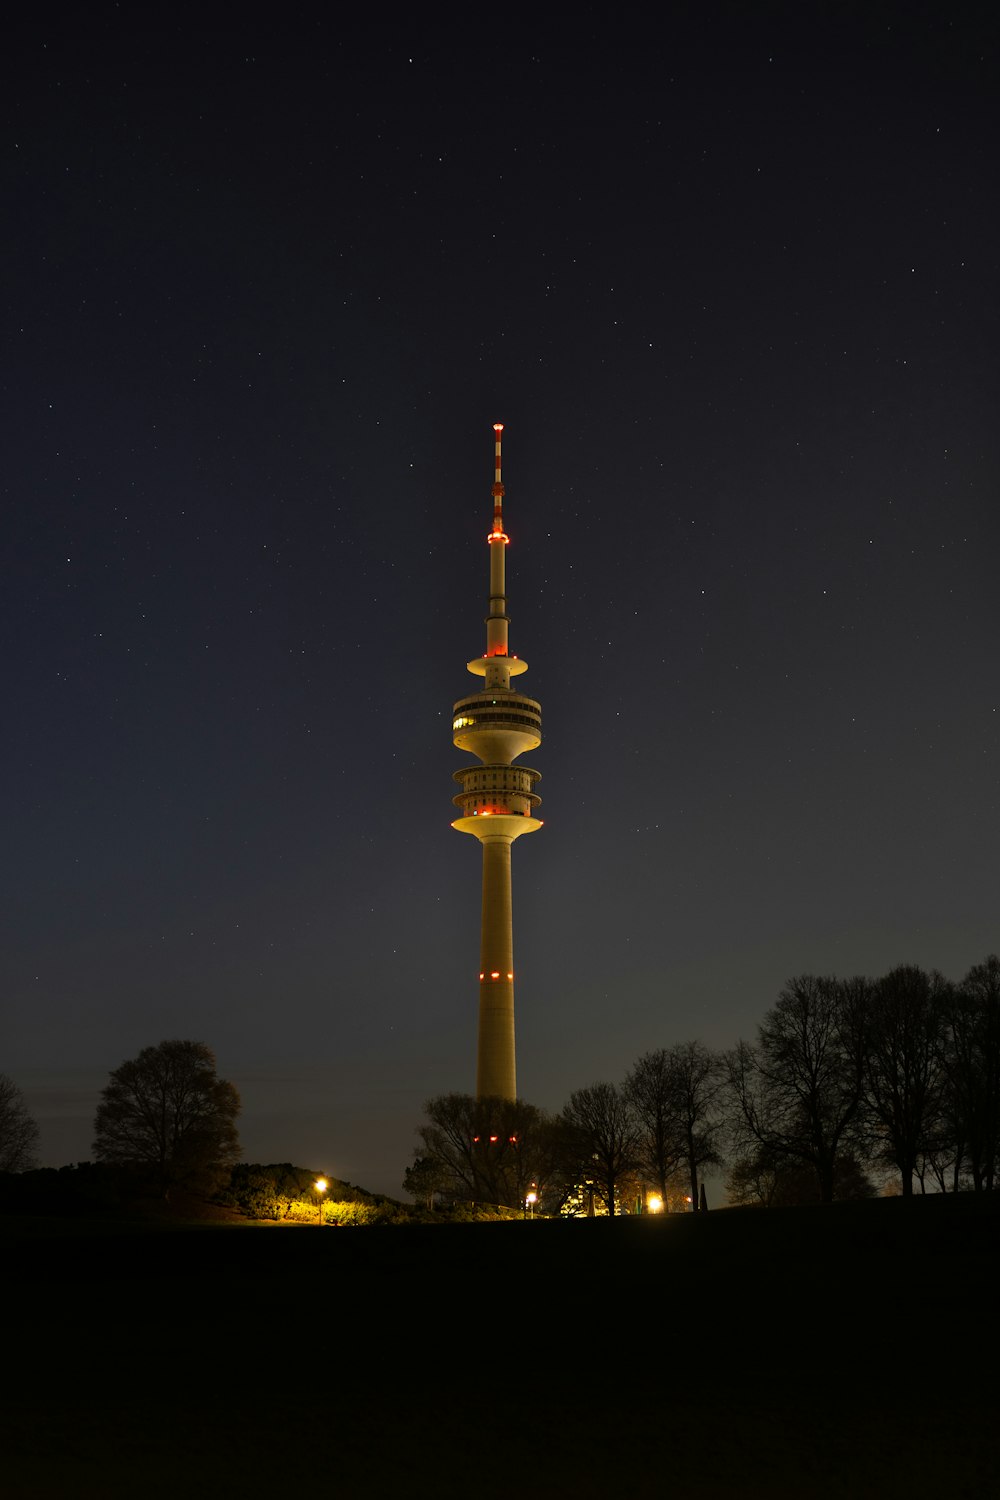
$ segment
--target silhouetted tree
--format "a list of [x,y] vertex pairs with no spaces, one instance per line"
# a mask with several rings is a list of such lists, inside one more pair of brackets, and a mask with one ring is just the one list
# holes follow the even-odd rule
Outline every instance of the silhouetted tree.
[[720,1143],[722,1120],[719,1104],[726,1077],[725,1066],[721,1057],[696,1040],[671,1047],[676,1117],[679,1125],[683,1159],[686,1165],[690,1186],[692,1207],[704,1208],[704,1186],[699,1175],[703,1167],[722,1164]]
[[668,1185],[676,1173],[682,1159],[682,1148],[676,1110],[675,1080],[668,1049],[659,1049],[642,1055],[626,1076],[624,1088],[633,1108],[638,1128],[637,1149],[637,1165],[652,1178],[665,1205],[668,1200]]
[[687,1174],[692,1207],[700,1208],[700,1173],[703,1166],[721,1164],[722,1113],[719,1099],[727,1077],[723,1059],[700,1042],[690,1041],[643,1055],[627,1075],[624,1086],[640,1127],[638,1148],[641,1165],[654,1179],[665,1204],[668,1200],[668,1185],[682,1163]]
[[956,1138],[957,1158],[954,1186],[958,1186],[959,1165],[965,1165],[975,1191],[992,1191],[996,1185],[1000,1159],[1000,958],[992,954],[982,963],[973,967],[947,999],[943,1035],[942,1063],[947,1080],[945,1108]]
[[28,1111],[20,1089],[7,1075],[0,1074],[0,1172],[15,1173],[26,1171],[35,1165],[39,1130],[37,1124]]
[[639,1125],[626,1091],[608,1083],[599,1083],[574,1092],[559,1116],[560,1146],[564,1173],[580,1184],[590,1183],[612,1217],[615,1213],[619,1186],[636,1167],[639,1150]]
[[235,1121],[241,1108],[239,1094],[232,1084],[217,1077],[214,1053],[204,1043],[172,1039],[147,1048],[112,1072],[102,1095],[95,1121],[94,1155],[98,1161],[141,1169],[167,1198],[174,1184],[208,1189],[216,1184],[219,1172],[238,1162],[240,1150]]
[[416,1155],[442,1168],[450,1190],[456,1197],[519,1208],[529,1183],[542,1181],[546,1175],[546,1118],[542,1111],[523,1101],[489,1097],[481,1099],[462,1094],[451,1094],[427,1100],[424,1107],[428,1121],[417,1130],[421,1143]]
[[900,965],[870,986],[863,1025],[857,1036],[862,1052],[863,1101],[873,1157],[899,1169],[903,1196],[911,1196],[921,1154],[927,1152],[936,1140],[945,1087],[941,1042],[950,985],[937,971],[929,973],[914,965]]
[[[776,1157],[762,1147],[751,1155],[742,1157],[734,1162],[726,1181],[727,1198],[733,1205],[777,1207],[821,1202],[818,1178],[813,1167],[791,1159]],[[833,1196],[835,1201],[866,1199],[876,1196],[876,1188],[856,1158],[851,1153],[841,1152],[835,1162]]]
[[414,1163],[405,1170],[403,1185],[404,1191],[412,1197],[416,1202],[424,1204],[428,1209],[434,1209],[435,1194],[448,1192],[453,1188],[451,1174],[443,1164],[427,1156],[415,1155]]
[[746,1155],[763,1146],[770,1160],[805,1163],[815,1172],[821,1201],[833,1202],[838,1156],[854,1145],[858,1133],[861,1098],[861,1050],[858,1040],[869,985],[863,978],[847,981],[806,975],[790,979],[760,1027],[756,1047],[741,1041],[726,1058],[731,1106],[730,1125],[735,1146]]

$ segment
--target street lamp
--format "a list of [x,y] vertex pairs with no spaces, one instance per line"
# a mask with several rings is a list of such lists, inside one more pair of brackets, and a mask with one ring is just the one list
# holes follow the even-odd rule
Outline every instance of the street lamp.
[[659,1195],[651,1194],[647,1201],[647,1207],[649,1212],[654,1214],[660,1212],[663,1207],[663,1202]]
[[322,1204],[323,1200],[322,1196],[325,1192],[328,1186],[327,1180],[321,1177],[316,1180],[314,1185],[318,1195],[319,1218],[318,1221],[321,1228],[323,1223],[322,1214]]
[[529,1191],[526,1195],[526,1202],[529,1208],[529,1217],[533,1219],[534,1210],[534,1206],[537,1201],[538,1194],[534,1191]]

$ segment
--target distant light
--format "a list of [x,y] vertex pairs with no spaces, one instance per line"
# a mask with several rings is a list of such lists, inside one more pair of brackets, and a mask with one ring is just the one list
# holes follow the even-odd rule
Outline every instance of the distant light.
[[500,976],[499,971],[492,971],[491,974],[491,979],[498,979]]
[[498,1143],[498,1136],[494,1134],[489,1137],[491,1143]]
[[500,423],[494,423],[493,426],[493,430],[498,433],[504,431],[504,424]]
[[647,1201],[648,1212],[657,1213],[661,1211],[663,1207],[663,1202],[659,1195],[651,1194]]
[[513,980],[513,974],[514,973],[510,972],[506,975],[509,980]]
[[316,1180],[315,1185],[316,1190],[321,1193],[326,1191],[328,1184],[325,1178],[320,1177]]

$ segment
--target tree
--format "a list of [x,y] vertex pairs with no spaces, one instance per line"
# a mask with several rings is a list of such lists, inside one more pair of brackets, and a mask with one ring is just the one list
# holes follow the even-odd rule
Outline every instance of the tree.
[[615,1214],[620,1185],[636,1167],[639,1150],[639,1128],[637,1119],[626,1091],[608,1083],[599,1083],[574,1092],[558,1118],[563,1170],[578,1183],[592,1183],[611,1217]]
[[147,1048],[112,1072],[102,1095],[95,1121],[94,1155],[98,1161],[138,1168],[150,1174],[166,1198],[174,1184],[199,1188],[210,1186],[220,1170],[239,1161],[240,1149],[235,1122],[242,1104],[234,1085],[217,1077],[215,1055],[204,1043],[172,1039]]
[[[728,1200],[733,1205],[776,1207],[816,1203],[820,1201],[818,1177],[812,1167],[787,1157],[778,1158],[760,1146],[752,1155],[740,1157],[732,1165],[726,1184]],[[876,1193],[876,1188],[855,1157],[847,1152],[841,1152],[836,1159],[834,1174],[834,1201],[840,1201],[873,1198]]]
[[624,1087],[633,1108],[639,1129],[637,1148],[637,1165],[653,1179],[663,1203],[668,1204],[669,1187],[682,1161],[682,1151],[675,1104],[675,1079],[670,1054],[665,1048],[641,1055],[626,1077]]
[[433,1210],[436,1194],[449,1191],[452,1186],[451,1174],[442,1163],[426,1156],[415,1155],[413,1163],[405,1170],[403,1188],[416,1202],[421,1203],[429,1210]]
[[1000,958],[991,954],[983,963],[973,967],[951,995],[946,1008],[942,1054],[947,1084],[945,1104],[946,1116],[953,1122],[956,1152],[955,1187],[962,1163],[967,1167],[975,1191],[993,1191],[1000,1168]]
[[774,1163],[786,1160],[807,1164],[815,1173],[822,1203],[834,1201],[838,1157],[856,1143],[861,1097],[861,1049],[858,1040],[869,983],[863,979],[844,981],[807,975],[790,979],[759,1029],[757,1047],[741,1042],[727,1057],[728,1083],[732,1104],[731,1127],[736,1147],[751,1151],[763,1146]]
[[902,964],[872,985],[860,1036],[864,1102],[876,1156],[900,1170],[903,1197],[911,1196],[920,1156],[932,1149],[940,1116],[945,1079],[941,1063],[941,1041],[946,1002],[950,988],[941,974]]
[[34,1166],[39,1133],[38,1125],[28,1111],[20,1090],[7,1075],[0,1074],[0,1173],[20,1173]]
[[722,1127],[718,1104],[725,1078],[725,1070],[723,1060],[697,1040],[677,1045],[671,1049],[675,1116],[678,1124],[682,1158],[686,1165],[690,1186],[692,1209],[701,1209],[705,1188],[700,1176],[701,1167],[720,1165],[722,1160],[719,1143]]
[[443,1188],[458,1198],[516,1208],[521,1205],[530,1182],[541,1183],[548,1174],[548,1122],[542,1111],[524,1101],[492,1097],[477,1098],[457,1093],[429,1099],[424,1106],[427,1122],[417,1129],[421,1144],[414,1161],[433,1163],[442,1170]]
[[639,1150],[642,1167],[653,1176],[665,1204],[668,1200],[668,1186],[682,1163],[687,1175],[692,1208],[698,1210],[701,1202],[701,1167],[721,1164],[720,1140],[723,1122],[718,1100],[726,1078],[723,1059],[695,1040],[643,1055],[626,1077],[625,1088],[640,1126]]

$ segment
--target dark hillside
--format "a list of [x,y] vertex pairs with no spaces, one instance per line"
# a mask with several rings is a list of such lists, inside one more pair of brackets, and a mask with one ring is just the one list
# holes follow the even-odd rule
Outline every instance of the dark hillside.
[[55,1226],[0,1224],[8,1286],[18,1289],[13,1315],[19,1390],[6,1410],[6,1496],[270,1494],[286,1485],[342,1495],[500,1496],[514,1487],[555,1496],[986,1497],[995,1493],[994,1385],[980,1376],[974,1357],[996,1341],[995,1288],[1000,1202],[969,1196],[766,1211],[724,1211],[675,1219],[439,1225],[346,1230],[244,1226],[54,1232]]

